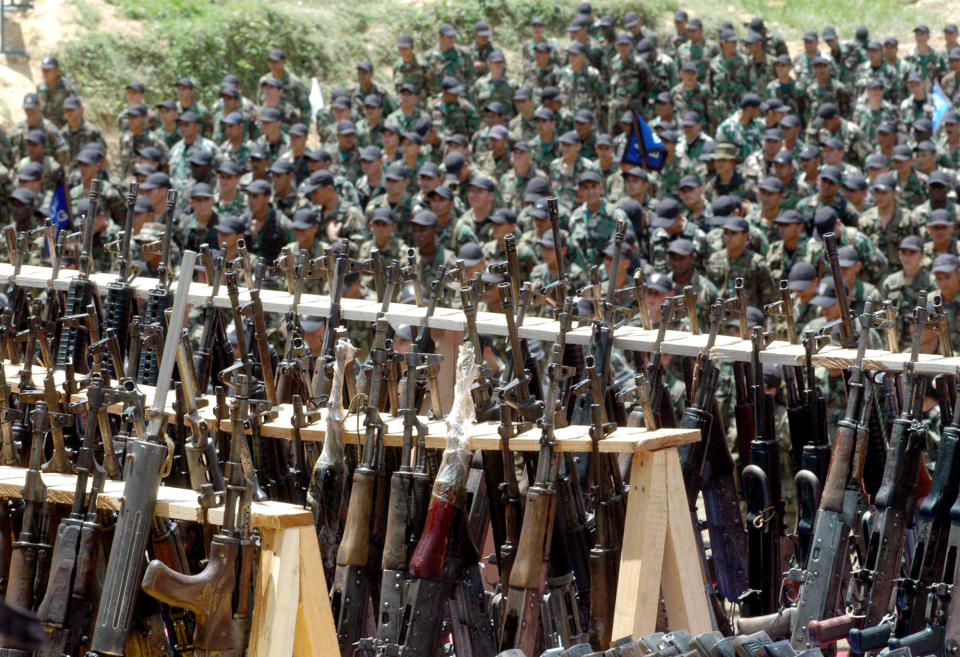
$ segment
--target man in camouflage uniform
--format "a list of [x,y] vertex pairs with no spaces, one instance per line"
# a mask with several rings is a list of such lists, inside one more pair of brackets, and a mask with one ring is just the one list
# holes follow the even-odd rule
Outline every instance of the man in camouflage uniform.
[[191,110],[183,113],[178,121],[178,129],[182,138],[173,148],[170,153],[170,170],[171,178],[178,182],[184,182],[190,175],[189,162],[190,157],[195,151],[200,150],[207,151],[215,162],[219,156],[219,151],[216,145],[209,139],[200,135],[201,117]]
[[684,62],[680,68],[680,74],[681,82],[673,87],[670,92],[676,110],[682,117],[689,112],[694,112],[710,126],[715,125],[725,114],[715,113],[714,100],[707,85],[697,80],[696,65],[692,62]]
[[665,53],[659,51],[651,38],[644,38],[636,45],[637,56],[646,63],[649,73],[648,95],[645,102],[647,106],[651,105],[660,93],[669,93],[679,81],[676,64],[672,58]]
[[908,235],[901,240],[898,251],[898,259],[890,262],[900,262],[900,269],[886,276],[880,287],[880,293],[883,299],[891,299],[899,309],[900,325],[899,331],[901,336],[907,336],[907,319],[911,308],[915,307],[920,293],[930,291],[934,283],[934,279],[929,270],[922,267],[923,253],[923,242],[918,235]]
[[68,145],[69,162],[73,161],[82,149],[89,144],[93,143],[98,144],[106,153],[106,144],[99,130],[84,118],[84,112],[81,99],[77,96],[69,96],[63,102],[61,111],[66,121],[61,132]]
[[862,263],[855,247],[851,245],[846,245],[838,249],[838,259],[841,270],[841,275],[849,291],[848,299],[851,310],[858,315],[862,312],[866,301],[871,301],[874,308],[880,308],[882,304],[882,299],[876,287],[870,283],[860,279],[859,275],[862,270]]
[[426,89],[430,83],[429,77],[430,73],[426,65],[424,65],[413,50],[414,45],[413,38],[407,34],[402,34],[397,37],[396,44],[399,56],[394,62],[392,67],[393,73],[393,82],[395,93],[399,94],[403,85],[410,84],[419,89]]
[[739,111],[732,114],[719,125],[715,137],[718,143],[725,142],[736,145],[739,159],[744,160],[755,150],[761,147],[762,135],[765,128],[764,123],[760,118],[760,111],[761,99],[755,93],[747,92],[741,98]]
[[359,241],[366,238],[365,229],[367,224],[359,207],[345,200],[337,191],[333,174],[328,170],[322,169],[312,173],[302,187],[304,198],[299,207],[310,207],[316,210],[321,223],[321,240],[331,243],[346,238],[352,241]]
[[282,85],[286,99],[298,110],[301,116],[306,117],[310,116],[311,110],[309,99],[309,91],[299,77],[286,68],[286,56],[283,50],[274,47],[268,55],[268,62],[269,72],[261,76],[258,82],[258,89],[263,90],[264,83],[269,77],[279,81]]
[[793,77],[793,67],[788,55],[779,55],[773,65],[773,72],[775,77],[768,82],[765,88],[766,97],[776,97],[788,106],[794,115],[805,118],[807,114],[805,85]]
[[60,131],[52,121],[41,115],[40,102],[36,93],[29,93],[25,95],[22,107],[26,118],[18,122],[11,136],[10,143],[13,163],[27,155],[26,143],[28,135],[35,130],[41,130],[45,136],[45,143],[49,145],[50,152],[62,166],[66,164],[69,151],[68,146]]
[[196,183],[189,191],[189,201],[192,212],[180,216],[179,225],[173,238],[181,249],[198,252],[202,244],[208,244],[212,248],[218,248],[216,226],[219,216],[215,207],[213,191],[207,183]]
[[695,17],[687,22],[687,36],[688,40],[677,48],[677,61],[693,61],[697,66],[699,79],[706,80],[710,61],[719,54],[719,48],[715,42],[709,41],[704,38],[703,25],[701,20]]
[[480,118],[473,104],[461,97],[465,87],[455,78],[447,76],[441,82],[442,93],[430,105],[430,114],[435,121],[440,121],[444,127],[444,134],[458,134],[470,135],[479,127]]
[[128,120],[128,130],[122,133],[119,138],[120,154],[118,171],[121,179],[128,179],[133,173],[133,169],[140,151],[145,148],[150,147],[156,148],[161,154],[164,161],[169,157],[169,151],[164,143],[146,131],[147,111],[146,105],[138,104],[127,108]]
[[[80,182],[70,188],[68,194],[75,217],[80,217],[77,210],[80,199],[89,198],[90,186],[93,179],[102,176],[103,164],[103,154],[94,148],[86,148],[78,155],[77,166],[80,176]],[[126,210],[124,197],[108,180],[101,180],[100,206],[105,208],[110,218],[116,223],[122,226],[124,222]]]
[[579,249],[588,263],[598,262],[603,248],[614,232],[617,220],[627,220],[626,215],[612,203],[605,199],[603,182],[599,174],[593,170],[587,170],[580,174],[577,180],[578,196],[584,203],[574,211],[569,220],[569,225],[571,242]]
[[610,63],[610,79],[608,87],[610,108],[608,120],[608,130],[615,133],[616,127],[613,122],[625,112],[632,111],[644,113],[647,107],[649,80],[649,70],[645,60],[634,56],[632,49],[632,43],[628,35],[620,34],[615,41],[616,53]]
[[786,210],[774,220],[779,236],[778,240],[771,242],[765,260],[771,276],[774,281],[787,279],[794,265],[799,262],[810,262],[810,250],[808,240],[803,237],[804,225],[803,217],[794,210]]
[[895,123],[899,120],[897,108],[883,98],[884,81],[878,78],[865,81],[865,101],[858,102],[855,112],[856,124],[861,130],[864,140],[868,143],[874,143],[877,139],[879,126],[885,121],[891,121]]
[[775,66],[775,55],[770,54],[764,49],[763,38],[760,34],[750,31],[744,38],[744,46],[746,53],[746,60],[748,71],[748,88],[759,90],[765,90],[770,82],[776,79]]
[[564,134],[559,138],[560,150],[560,157],[555,158],[549,165],[548,172],[548,178],[553,182],[555,192],[567,206],[573,207],[576,201],[580,175],[585,171],[597,171],[598,167],[595,162],[580,155],[581,149],[581,143],[579,135],[573,130]]
[[683,294],[683,289],[688,285],[693,286],[696,295],[699,318],[702,326],[709,325],[709,314],[711,306],[718,299],[719,293],[715,285],[695,267],[697,259],[697,254],[693,242],[683,238],[672,240],[667,248],[670,270],[669,279],[672,284],[674,296]]
[[474,101],[481,106],[485,106],[494,101],[499,101],[507,108],[512,106],[515,87],[505,75],[506,64],[504,54],[498,49],[490,52],[486,59],[489,72],[481,77],[474,83],[472,93]]
[[[295,239],[285,246],[285,250],[295,255],[302,254],[305,261],[316,258],[323,254],[325,245],[321,240],[319,234],[320,227],[316,211],[311,208],[300,208],[294,215],[290,225]],[[310,294],[319,294],[323,292],[324,284],[321,279],[305,279],[302,288],[302,292]]]
[[924,229],[929,239],[924,245],[924,259],[922,265],[927,268],[938,255],[946,253],[960,255],[960,247],[954,233],[956,229],[956,216],[943,208],[932,211],[927,218]]
[[[911,214],[911,219],[915,226],[925,226],[932,212],[938,209],[946,209],[955,222],[957,218],[956,202],[950,198],[954,186],[950,177],[946,172],[939,170],[933,172],[926,182],[925,188],[926,194],[919,194],[911,199],[915,206]],[[916,206],[916,200],[926,197],[922,203]],[[910,203],[902,192],[905,205]]]
[[889,263],[894,264],[898,262],[899,246],[906,236],[918,234],[920,227],[898,201],[896,190],[896,180],[891,173],[883,173],[876,177],[870,189],[875,205],[860,216],[858,227],[866,236],[872,240],[878,249],[886,255]]
[[425,61],[431,72],[428,82],[435,90],[440,81],[446,77],[454,77],[467,85],[471,84],[474,77],[474,72],[471,56],[467,49],[456,44],[457,32],[451,25],[444,23],[438,27],[438,45],[426,53]]
[[400,108],[396,110],[388,116],[385,122],[387,126],[391,125],[399,127],[401,132],[406,132],[414,129],[417,122],[426,115],[418,108],[421,90],[409,83],[405,83],[401,88],[399,96]]
[[[382,195],[372,198],[366,206],[367,219],[371,218],[374,208],[385,207],[391,209],[401,235],[406,241],[409,228],[408,222],[413,213],[413,199],[408,193],[408,183],[410,176],[410,170],[400,162],[389,165],[384,175],[385,183],[385,191]],[[359,227],[363,228],[366,224],[366,220]]]
[[506,235],[513,234],[516,240],[516,252],[520,267],[521,276],[525,279],[537,263],[536,254],[522,238],[517,228],[516,215],[513,211],[506,208],[500,208],[490,216],[489,221],[492,225],[492,239],[482,244],[482,250],[485,260],[490,263],[505,262],[507,258],[504,241]]
[[67,97],[77,95],[77,89],[63,77],[60,71],[59,62],[56,56],[49,55],[43,58],[41,65],[41,71],[43,80],[37,87],[36,92],[42,106],[43,116],[59,127],[64,124],[63,105]]
[[932,271],[936,281],[936,287],[930,291],[941,295],[943,306],[943,312],[947,315],[948,321],[951,345],[956,345],[960,344],[960,295],[960,260],[955,254],[940,254],[933,262]]
[[742,278],[749,305],[761,306],[772,297],[775,286],[762,256],[752,251],[747,245],[749,234],[749,225],[745,218],[733,216],[724,225],[724,249],[713,253],[707,261],[706,270],[708,278],[716,284],[719,292],[726,297],[735,296],[734,283],[737,278]]
[[[268,161],[272,163],[286,154],[289,149],[289,137],[283,131],[283,115],[274,108],[265,108],[260,114],[260,127],[262,134],[253,143],[262,147],[266,152]],[[338,130],[348,123],[355,131],[351,120],[339,121],[334,129]]]
[[819,266],[823,272],[828,271],[823,240],[823,236],[832,232],[836,235],[838,247],[849,245],[855,247],[863,267],[864,276],[870,282],[876,284],[880,282],[885,275],[888,263],[885,255],[879,251],[870,239],[855,227],[844,225],[833,208],[829,206],[822,206],[815,213],[813,224],[813,235],[810,239],[811,262]]
[[883,58],[883,45],[878,41],[870,41],[865,49],[869,59],[858,66],[855,78],[855,92],[859,96],[866,90],[868,82],[873,79],[879,80],[885,96],[889,93],[889,89],[896,84],[896,75],[885,62]]
[[914,28],[915,45],[904,60],[909,71],[918,73],[925,83],[931,83],[939,78],[941,74],[940,66],[941,60],[939,54],[929,44],[930,31],[928,26],[921,24]]
[[41,130],[32,130],[26,138],[26,155],[16,163],[16,170],[20,170],[29,163],[36,163],[41,165],[43,173],[43,191],[52,191],[63,174],[61,165],[51,156],[47,154],[46,135]]
[[748,64],[745,58],[737,50],[738,37],[734,31],[726,31],[721,34],[720,52],[709,64],[709,80],[715,109],[717,116],[726,117],[732,113],[743,95],[748,89],[757,88],[750,78]]
[[686,239],[694,245],[694,251],[697,257],[696,264],[698,270],[704,271],[706,261],[712,253],[705,233],[693,222],[686,217],[677,201],[669,197],[661,201],[657,208],[656,215],[650,219],[650,225],[653,230],[650,240],[651,246],[652,263],[655,270],[660,271],[666,271],[669,266],[668,247],[675,239]]
[[585,108],[594,110],[601,118],[600,123],[605,124],[606,113],[603,104],[606,94],[606,87],[597,69],[587,63],[586,49],[582,43],[575,41],[568,46],[568,64],[558,71],[558,86],[561,92],[565,95],[570,107],[577,109]]
[[396,224],[392,211],[387,207],[379,207],[374,210],[369,219],[368,228],[371,237],[360,244],[358,252],[358,258],[363,259],[369,258],[373,249],[379,250],[386,260],[400,260],[405,254],[406,246],[396,234]]
[[843,223],[849,226],[856,225],[858,214],[855,208],[839,192],[839,186],[843,176],[837,167],[830,165],[825,165],[819,170],[817,189],[816,193],[802,200],[797,206],[797,210],[806,220],[808,228],[812,227],[816,213],[821,207],[830,207]]

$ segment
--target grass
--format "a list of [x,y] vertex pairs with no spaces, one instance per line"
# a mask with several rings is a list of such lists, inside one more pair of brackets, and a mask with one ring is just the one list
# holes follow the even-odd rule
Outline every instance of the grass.
[[84,0],[69,0],[77,9],[77,20],[81,27],[88,30],[94,30],[100,23],[102,18],[101,13],[96,7],[94,7]]

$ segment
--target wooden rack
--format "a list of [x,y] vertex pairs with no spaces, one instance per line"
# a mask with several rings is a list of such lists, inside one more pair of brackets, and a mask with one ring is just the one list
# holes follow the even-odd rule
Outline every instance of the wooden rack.
[[[311,511],[295,505],[269,501],[252,503],[250,523],[261,531],[260,561],[255,588],[255,604],[249,653],[253,657],[312,657],[338,654],[338,645]],[[219,525],[223,519],[223,508],[215,508],[204,511],[198,503],[196,494],[191,490],[162,486],[159,490],[155,514],[160,517]],[[47,502],[70,506],[73,502],[76,485],[76,476],[43,472],[42,478],[47,488]],[[21,498],[27,469],[0,466],[0,498]],[[98,509],[119,511],[123,503],[124,481],[106,481],[97,501]]]

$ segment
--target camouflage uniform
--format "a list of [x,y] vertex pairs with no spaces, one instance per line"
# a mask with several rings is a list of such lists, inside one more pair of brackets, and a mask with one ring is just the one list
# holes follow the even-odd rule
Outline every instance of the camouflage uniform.
[[706,80],[711,60],[718,56],[720,52],[719,46],[715,43],[704,39],[701,43],[695,44],[691,41],[687,41],[680,46],[677,51],[677,61],[683,62],[691,61],[697,66],[698,79],[702,80]]
[[[285,69],[281,78],[283,84],[284,98],[290,103],[305,117],[310,116],[311,112],[311,106],[309,100],[309,91],[301,79],[296,75]],[[261,88],[265,81],[273,75],[270,71],[260,77],[257,88]]]
[[413,130],[417,122],[425,116],[418,108],[414,108],[413,112],[409,115],[405,114],[402,109],[398,109],[389,115],[384,122],[385,125],[395,125],[401,128],[402,132],[408,132]]
[[471,135],[480,126],[480,118],[473,104],[460,96],[454,103],[445,103],[440,97],[430,104],[430,111],[432,118],[436,121],[442,121],[443,131],[447,134],[458,134]]
[[72,164],[84,146],[90,143],[97,143],[103,148],[103,152],[106,153],[106,144],[99,129],[98,129],[85,119],[83,119],[79,128],[75,131],[70,128],[69,124],[65,124],[61,132],[68,146],[68,161]]
[[[516,239],[516,247],[517,257],[519,262],[521,275],[524,281],[537,263],[537,254],[529,244],[523,240],[519,231],[514,231],[514,235]],[[491,240],[482,244],[482,252],[487,262],[491,263],[498,262],[502,262],[507,260],[506,252],[500,246],[496,240]]]
[[706,263],[712,252],[705,233],[691,221],[687,220],[682,230],[676,235],[671,235],[663,228],[654,228],[650,239],[653,266],[656,271],[663,272],[670,271],[669,260],[667,249],[673,240],[683,238],[689,240],[694,244],[696,256],[696,266],[699,271],[704,271]]
[[776,288],[771,277],[763,257],[747,247],[736,260],[731,262],[725,249],[713,253],[707,261],[706,270],[706,275],[717,287],[720,294],[726,297],[731,297],[735,295],[734,285],[736,278],[743,278],[749,304],[760,307],[771,298]]
[[174,182],[181,183],[190,177],[191,173],[189,159],[194,152],[201,151],[206,151],[211,155],[214,169],[216,168],[219,157],[219,150],[213,141],[198,135],[193,144],[187,146],[185,142],[180,141],[171,149],[169,159],[169,170],[171,178]]
[[79,92],[73,84],[67,81],[61,74],[55,84],[51,87],[44,82],[40,82],[36,89],[41,105],[43,117],[58,125],[63,125],[65,121],[63,105],[66,98],[73,95],[79,95]]
[[751,90],[765,90],[770,82],[777,79],[774,68],[775,59],[770,56],[765,56],[762,60],[758,61],[748,58],[746,60],[748,80],[747,88]]
[[[845,226],[853,226],[857,224],[858,218],[858,213],[853,205],[846,200],[840,193],[836,194],[828,205],[836,211],[838,217]],[[808,233],[812,232],[813,220],[817,210],[826,205],[821,202],[817,194],[812,194],[799,202],[796,207],[796,211],[800,213],[805,219]]]
[[693,90],[686,89],[682,83],[675,86],[671,89],[670,93],[674,103],[675,113],[682,116],[686,111],[695,111],[699,113],[702,121],[705,126],[715,125],[718,118],[726,115],[715,110],[714,98],[710,89],[704,84],[698,82]]
[[750,77],[750,72],[746,59],[741,55],[736,53],[731,57],[725,60],[720,54],[711,61],[709,69],[710,87],[717,116],[723,117],[727,116],[739,107],[739,103],[742,96],[747,90],[755,88]]
[[[705,276],[697,271],[692,271],[689,281],[686,285],[692,285],[696,296],[696,305],[699,322],[701,327],[710,325],[710,309],[713,304],[719,297],[719,293],[716,286]],[[682,295],[685,285],[681,285],[676,282],[672,271],[666,274],[673,287],[673,291],[674,295]]]
[[452,76],[469,86],[474,78],[471,54],[466,49],[459,45],[455,45],[447,51],[442,51],[438,48],[432,49],[425,54],[425,61],[431,72],[428,81],[432,91],[438,90],[440,82],[445,76]]
[[505,206],[510,208],[515,212],[520,212],[523,208],[525,204],[523,200],[527,185],[533,177],[542,177],[546,178],[546,174],[541,170],[535,169],[531,166],[528,170],[527,175],[523,177],[518,176],[515,170],[509,170],[500,177],[499,182],[499,189],[502,201]]
[[872,151],[864,139],[860,128],[854,123],[842,117],[840,127],[837,131],[832,132],[822,127],[822,119],[814,119],[807,128],[807,143],[821,144],[831,137],[835,137],[843,141],[846,159],[860,167]]
[[250,236],[249,229],[253,221],[252,214],[248,211],[242,218],[247,229],[245,236],[247,245],[251,253],[264,258],[269,263],[276,259],[285,245],[292,241],[293,235],[290,220],[271,205],[268,210],[267,220],[255,236]]
[[[43,173],[43,190],[46,192],[54,189],[58,172],[62,170],[62,166],[50,155],[46,153],[41,161]],[[23,157],[15,164],[14,171],[19,171],[32,160],[27,157]]]
[[552,181],[554,193],[562,199],[568,206],[572,206],[576,203],[577,183],[577,177],[585,171],[594,171],[599,172],[599,167],[595,162],[579,155],[574,163],[572,170],[568,169],[561,157],[554,159],[548,167],[548,180]]
[[746,126],[740,121],[741,111],[739,110],[721,122],[715,136],[717,143],[728,142],[737,146],[739,151],[739,159],[744,160],[755,150],[761,147],[763,132],[765,128],[764,122],[758,118],[753,120]]
[[428,290],[432,281],[437,277],[437,271],[441,265],[449,264],[455,255],[445,249],[442,245],[438,244],[433,258],[426,258],[419,254],[420,258],[419,262],[420,268],[420,282],[423,289]]
[[606,96],[606,87],[597,69],[593,67],[584,66],[579,73],[574,72],[571,66],[565,66],[558,71],[558,87],[566,97],[565,101],[568,107],[575,109],[592,109],[597,113],[599,125],[605,125],[603,107],[603,103]]
[[[947,301],[944,297],[943,302],[943,312],[947,315],[951,345],[956,349],[956,345],[960,345],[960,296],[956,296],[952,301]],[[935,294],[942,294],[938,287],[934,284],[930,291]]]
[[[909,207],[911,201],[913,201],[914,208],[911,214],[911,223],[919,229],[924,229],[933,210],[932,206],[929,200],[922,200],[926,196],[925,193],[918,198],[923,202],[920,202],[916,196],[911,196],[910,201],[904,198],[904,205]],[[945,208],[953,218],[958,218],[957,206],[955,201],[948,199],[946,202]],[[903,192],[900,197],[903,198]]]
[[590,212],[585,203],[574,211],[569,220],[570,242],[576,244],[582,253],[587,263],[593,263],[600,262],[602,258],[601,252],[613,234],[618,220],[627,220],[626,215],[614,203],[604,201],[597,212]]
[[460,247],[469,242],[482,243],[477,233],[471,216],[469,220],[463,220],[463,215],[461,218],[451,222],[444,226],[438,226],[437,238],[437,242],[449,251],[455,253],[459,252]]
[[482,107],[486,107],[490,102],[497,101],[502,103],[508,112],[512,114],[513,98],[515,87],[507,78],[505,75],[495,80],[489,72],[476,81],[472,89],[473,99],[477,106]]
[[946,75],[944,75],[940,82],[941,89],[951,104],[956,105],[960,99],[960,77],[951,69]]
[[648,59],[645,60],[649,70],[649,80],[647,105],[651,105],[654,99],[660,92],[669,92],[679,81],[676,62],[664,53],[658,52],[657,57],[652,60]]
[[[102,180],[100,199],[101,208],[106,211],[106,215],[122,228],[125,222],[126,208],[125,195],[120,193],[114,185],[106,180]],[[89,198],[89,190],[85,191],[82,183],[70,187],[68,194],[71,206],[71,210],[75,219],[79,217],[78,207],[81,200]]]
[[518,114],[510,120],[508,127],[510,134],[510,138],[514,141],[526,141],[529,143],[533,138],[537,136],[536,123],[532,115],[528,119]]
[[61,164],[66,163],[69,151],[69,147],[60,130],[49,119],[41,118],[40,123],[34,126],[28,126],[25,120],[18,122],[10,139],[10,144],[13,155],[13,162],[27,156],[26,139],[30,130],[39,129],[45,133],[46,139],[46,152],[55,157]]
[[954,169],[960,169],[960,147],[955,148],[951,147],[945,134],[936,143],[938,155],[937,160],[938,165],[943,168]]
[[543,168],[548,168],[554,159],[559,156],[559,143],[555,134],[554,141],[544,144],[541,139],[537,134],[529,143],[530,148],[534,156],[535,166]]
[[867,82],[872,79],[879,79],[883,84],[884,94],[885,98],[889,92],[896,84],[896,73],[890,69],[886,62],[881,62],[880,66],[876,67],[872,67],[871,63],[868,61],[860,65],[856,71],[855,82],[855,89],[858,96],[865,92]]
[[375,83],[371,83],[371,88],[365,91],[361,89],[359,85],[352,88],[349,93],[355,107],[355,111],[362,115],[363,111],[363,101],[369,95],[376,95],[380,97],[384,116],[389,114],[399,108],[397,100],[385,89]]
[[385,193],[370,199],[365,209],[366,220],[359,224],[359,228],[366,233],[367,226],[367,222],[372,216],[374,210],[381,207],[388,208],[392,211],[397,228],[397,232],[401,233],[405,235],[410,229],[409,222],[413,215],[413,199],[410,195],[405,193],[399,201],[395,203],[391,203]]
[[927,292],[935,286],[935,279],[928,270],[920,269],[912,281],[907,282],[905,274],[902,270],[892,273],[885,277],[880,287],[880,294],[882,298],[892,300],[899,310],[898,316],[900,320],[899,332],[903,341],[908,337],[907,324],[912,310],[916,305],[920,292]]
[[849,303],[851,310],[858,315],[863,311],[866,300],[872,301],[872,307],[878,309],[882,307],[883,300],[876,286],[864,281],[856,280],[853,288],[848,295]]
[[[645,62],[630,55],[625,61],[617,55],[610,64],[610,78],[608,87],[610,110],[610,123],[617,121],[624,112],[632,110],[642,113],[646,111],[646,102],[649,84],[649,70]],[[611,131],[614,126],[610,125]]]
[[163,163],[169,160],[169,149],[162,140],[156,139],[154,135],[145,131],[136,136],[128,131],[121,134],[119,138],[119,147],[120,157],[118,170],[121,180],[129,179],[133,174],[133,170],[140,150],[149,147],[155,147],[161,154]]
[[399,57],[393,62],[393,85],[397,94],[403,85],[408,83],[412,84],[424,94],[430,84],[430,70],[414,53],[410,61],[406,61]]
[[[925,256],[921,262],[921,267],[925,269],[932,267],[933,261],[940,252],[937,251],[933,242],[927,240],[924,244],[923,252]],[[948,253],[960,257],[960,242],[956,237],[952,237],[946,249],[941,253]]]
[[[844,246],[851,245],[855,247],[863,267],[862,274],[867,281],[879,283],[885,275],[888,263],[886,257],[867,236],[853,226],[844,226],[837,236],[838,248]],[[815,237],[808,241],[815,266],[820,265],[822,275],[830,275],[825,258],[825,248],[822,240]]]
[[940,77],[940,57],[936,50],[929,48],[926,54],[919,53],[915,45],[904,59],[908,72],[917,72],[926,80],[928,84],[936,80]]
[[207,244],[214,248],[219,242],[218,234],[215,227],[219,218],[215,210],[205,225],[200,225],[195,213],[180,216],[179,224],[173,237],[181,249],[199,252],[199,247],[203,244]]
[[550,64],[542,68],[535,67],[529,70],[524,73],[523,82],[525,86],[531,89],[542,89],[548,86],[558,86],[558,76],[559,66],[554,64]]
[[897,109],[892,104],[884,100],[880,107],[876,109],[872,109],[864,104],[858,104],[855,112],[856,124],[861,131],[864,140],[868,143],[876,143],[877,133],[877,129],[881,122],[885,120],[892,120],[896,125],[899,121]]
[[290,138],[287,134],[281,132],[279,138],[273,142],[268,141],[265,135],[262,135],[255,140],[254,143],[264,147],[266,149],[269,161],[272,163],[281,158],[289,151]]
[[223,201],[220,197],[219,192],[215,194],[215,204],[214,208],[217,213],[221,215],[231,214],[239,217],[248,211],[248,202],[245,194],[238,192],[232,201],[228,202]]
[[781,83],[778,79],[774,79],[765,86],[766,97],[777,97],[790,108],[792,113],[796,115],[802,120],[806,121],[807,117],[806,92],[803,84],[791,78],[787,83]]
[[885,227],[882,225],[878,209],[874,207],[868,210],[861,215],[857,226],[867,237],[871,239],[879,250],[885,254],[889,263],[899,263],[899,243],[907,236],[919,233],[920,226],[914,223],[913,218],[898,204],[892,217]]

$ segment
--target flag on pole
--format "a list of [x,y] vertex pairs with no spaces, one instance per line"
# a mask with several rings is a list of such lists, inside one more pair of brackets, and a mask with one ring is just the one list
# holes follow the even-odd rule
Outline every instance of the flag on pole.
[[941,122],[945,114],[950,108],[951,104],[945,95],[937,82],[935,82],[933,87],[932,98],[933,110],[933,132],[936,133]]
[[325,107],[324,97],[317,78],[312,76],[311,81],[311,90],[308,98],[311,108],[312,117],[315,121],[317,116]]
[[55,187],[49,208],[49,216],[50,220],[57,228],[57,233],[64,229],[70,230],[72,223],[72,215],[64,181],[61,179]]
[[653,131],[638,113],[633,112],[633,121],[621,161],[630,163],[650,169],[659,170],[663,165],[666,156],[665,147],[659,136]]

